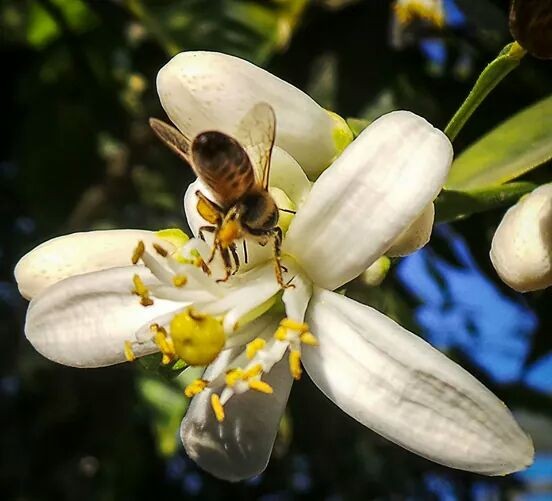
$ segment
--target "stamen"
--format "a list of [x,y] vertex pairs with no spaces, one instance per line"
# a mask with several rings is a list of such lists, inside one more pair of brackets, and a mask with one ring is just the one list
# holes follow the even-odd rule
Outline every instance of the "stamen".
[[244,377],[244,372],[240,369],[234,368],[236,369],[231,369],[226,373],[225,378],[225,382],[227,386],[231,388],[235,386],[236,383]]
[[224,421],[225,415],[223,406],[220,400],[220,397],[216,394],[212,394],[211,397],[211,405],[215,415],[217,421],[222,422]]
[[250,368],[245,371],[243,376],[246,380],[259,375],[261,374],[263,370],[263,366],[260,364],[255,364]]
[[133,351],[131,342],[127,340],[127,341],[124,342],[124,353],[125,357],[128,362],[132,362],[136,360],[136,356]]
[[280,341],[285,341],[287,338],[287,329],[283,327],[278,327],[274,335],[275,339],[279,340]]
[[300,352],[297,350],[291,350],[289,356],[289,365],[291,374],[295,380],[299,380],[302,373]]
[[175,275],[172,280],[174,286],[178,288],[185,286],[187,284],[188,280],[187,276],[183,275]]
[[158,346],[163,356],[162,359],[162,364],[165,365],[169,364],[174,358],[176,354],[174,345],[173,341],[167,334],[166,330],[162,327],[157,324],[151,324],[150,329],[154,335],[153,339],[154,343]]
[[145,246],[143,241],[141,240],[140,240],[134,250],[132,256],[131,260],[133,265],[136,265],[143,254],[145,250]]
[[303,333],[308,332],[309,329],[308,324],[299,322],[296,321],[288,318],[283,318],[280,323],[280,326],[286,328],[286,329],[295,330],[302,334]]
[[206,388],[209,383],[207,380],[201,379],[197,379],[185,387],[184,393],[186,397],[191,398],[196,395],[202,392]]
[[248,359],[252,359],[256,354],[258,351],[265,347],[266,343],[265,339],[260,338],[256,338],[250,342],[246,345],[246,355]]
[[153,243],[153,246],[156,252],[162,257],[167,257],[169,252],[160,245],[156,243]]
[[273,388],[267,383],[263,381],[259,380],[251,380],[248,382],[250,390],[251,389],[263,393],[268,394],[272,394],[273,392]]
[[148,306],[153,305],[153,300],[149,296],[149,289],[145,285],[139,275],[135,274],[133,277],[133,282],[134,288],[132,292],[136,295],[140,297],[140,303],[144,306]]
[[306,332],[300,335],[300,341],[304,344],[311,346],[318,346],[318,341],[316,337],[310,332]]

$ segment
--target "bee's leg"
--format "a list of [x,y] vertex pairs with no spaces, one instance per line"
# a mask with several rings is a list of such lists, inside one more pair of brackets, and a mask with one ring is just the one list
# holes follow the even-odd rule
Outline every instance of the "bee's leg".
[[294,288],[295,285],[288,283],[284,283],[283,278],[283,268],[281,261],[281,248],[283,235],[281,227],[276,227],[273,231],[272,235],[273,237],[274,251],[275,269],[275,273],[277,281],[281,288]]
[[245,264],[248,264],[248,255],[247,244],[245,238],[243,240],[243,246],[244,260]]
[[201,240],[205,241],[204,232],[214,233],[216,231],[216,227],[214,226],[204,225],[206,226],[201,226],[198,230],[198,235]]
[[228,280],[232,273],[232,265],[231,261],[230,254],[227,248],[220,246],[219,245],[219,250],[224,264],[225,270],[225,277],[222,279],[218,279],[217,282],[225,282]]
[[233,275],[239,271],[240,263],[239,256],[237,252],[236,245],[235,243],[232,243],[229,248],[233,259],[234,261],[234,270],[232,271],[232,275]]

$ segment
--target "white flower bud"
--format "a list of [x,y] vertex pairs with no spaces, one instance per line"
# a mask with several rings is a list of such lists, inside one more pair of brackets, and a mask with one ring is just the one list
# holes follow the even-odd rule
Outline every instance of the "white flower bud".
[[491,246],[490,257],[494,267],[502,280],[508,285],[519,292],[526,292],[545,288],[552,285],[552,183],[540,187],[524,197],[515,205],[508,210],[496,231]]
[[353,139],[350,129],[342,118],[325,110],[299,89],[264,70],[242,59],[228,55],[214,52],[191,51],[178,54],[159,71],[157,79],[157,88],[162,105],[170,118],[183,133],[191,137],[202,131],[214,129],[230,134],[234,132],[237,124],[253,105],[261,101],[269,103],[275,109],[277,125],[276,144],[292,155],[310,177],[315,178]]

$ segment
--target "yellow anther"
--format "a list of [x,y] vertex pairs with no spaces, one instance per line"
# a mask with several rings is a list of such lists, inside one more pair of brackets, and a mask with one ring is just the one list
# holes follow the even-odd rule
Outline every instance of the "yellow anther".
[[175,275],[172,280],[174,286],[178,288],[182,287],[186,285],[188,280],[186,276],[184,275]]
[[156,243],[153,243],[153,246],[156,252],[162,257],[167,257],[168,253],[168,252],[165,248],[160,245]]
[[243,232],[242,228],[240,224],[237,220],[232,219],[225,222],[221,227],[218,232],[217,236],[219,241],[223,247],[228,247],[233,242],[237,239],[241,237]]
[[162,364],[165,365],[169,364],[175,357],[175,350],[173,340],[167,336],[166,330],[156,324],[151,324],[150,329],[154,334],[153,341],[159,348],[162,354]]
[[243,379],[245,380],[249,380],[249,379],[259,375],[263,372],[263,368],[261,364],[255,364],[255,365],[243,372]]
[[186,397],[191,398],[196,395],[203,391],[207,386],[209,382],[205,380],[201,379],[197,379],[185,387],[184,393]]
[[311,346],[318,346],[318,341],[316,337],[310,332],[306,332],[300,335],[300,341],[304,344]]
[[282,327],[278,327],[274,335],[275,339],[279,340],[280,341],[285,341],[287,338],[287,332],[286,328]]
[[145,285],[139,275],[135,274],[133,277],[133,282],[134,288],[132,292],[136,295],[140,297],[140,303],[144,306],[149,306],[153,304],[153,300],[149,296],[149,289]]
[[267,383],[263,381],[259,380],[251,380],[247,383],[249,384],[249,388],[266,394],[272,394],[273,392],[273,388]]
[[300,352],[296,350],[291,350],[289,356],[289,365],[291,374],[295,380],[299,380],[302,373]]
[[206,315],[189,308],[184,311],[175,315],[170,322],[170,336],[174,344],[175,353],[183,360],[190,365],[195,366],[207,365],[215,359],[223,348],[226,340],[222,323],[217,319],[209,315]]
[[127,361],[132,362],[136,360],[136,356],[133,351],[132,347],[132,343],[129,341],[125,341],[124,344],[124,354]]
[[224,409],[219,397],[217,394],[212,394],[211,397],[211,405],[215,415],[217,421],[221,422],[224,420],[225,416]]
[[233,387],[239,380],[243,379],[244,374],[242,370],[235,368],[237,369],[232,369],[227,372],[225,376],[225,382],[228,387]]
[[140,240],[134,250],[132,256],[131,261],[133,265],[136,265],[141,257],[143,256],[145,249],[144,241]]
[[280,326],[287,329],[292,330],[298,331],[301,334],[309,331],[309,327],[308,324],[296,321],[288,318],[285,318],[280,321]]
[[256,338],[250,342],[246,345],[246,355],[248,359],[252,359],[257,353],[260,350],[265,347],[266,343],[267,342],[263,339],[259,338]]

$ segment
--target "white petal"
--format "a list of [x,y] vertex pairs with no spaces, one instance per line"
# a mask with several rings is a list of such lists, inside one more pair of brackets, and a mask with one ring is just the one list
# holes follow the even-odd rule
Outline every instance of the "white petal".
[[[292,379],[290,375],[287,360],[281,360],[263,379],[275,389],[271,396],[250,390],[240,395],[234,395],[224,406],[226,418],[221,424],[216,420],[210,404],[211,390],[207,390],[194,397],[181,426],[181,437],[187,453],[200,467],[218,478],[233,481],[238,481],[252,477],[262,472],[268,463],[281,417],[284,411],[292,384]],[[204,373],[204,378],[213,379],[223,370],[237,352],[229,349]],[[274,332],[277,326],[277,320],[270,325],[270,333]]]
[[155,242],[161,244],[167,249],[172,249],[172,245],[156,236],[155,232],[143,230],[107,230],[76,233],[58,237],[47,241],[32,250],[20,259],[15,269],[15,277],[21,294],[29,300],[48,287],[59,281],[72,276],[110,268],[130,265],[132,253],[139,240],[143,240],[148,247]]
[[[131,293],[132,287],[132,278],[135,273],[139,274],[147,287],[158,282],[144,266],[131,266],[122,268],[116,268],[70,277],[53,285],[31,301],[27,314],[25,329],[25,334],[36,350],[49,359],[62,364],[77,367],[97,367],[115,364],[125,360],[123,348],[126,340],[133,341],[135,333],[145,324],[168,312],[182,308],[182,303],[165,300],[154,299],[154,305],[146,307],[141,306],[137,297]],[[157,351],[153,345],[145,345],[143,349],[137,348],[134,353],[138,356]]]
[[316,181],[305,203],[293,220],[286,236],[284,251],[293,255],[316,284],[327,289],[335,289],[359,275],[387,250],[393,242],[437,195],[445,181],[452,158],[452,146],[446,136],[423,119],[409,112],[401,111],[385,115],[371,124]]
[[501,279],[508,285],[517,291],[524,292],[546,288],[552,285],[552,184],[547,184],[536,189],[530,194],[524,197],[514,206],[507,211],[493,238],[490,254],[491,260]]
[[294,287],[284,289],[282,300],[285,306],[286,314],[287,318],[301,323],[304,322],[305,314],[309,301],[312,295],[312,284],[303,274],[297,274],[293,279],[291,283]]
[[408,255],[425,246],[429,241],[432,233],[435,211],[433,202],[424,207],[422,212],[411,225],[402,232],[385,254],[391,257],[400,257]]
[[389,271],[391,263],[390,259],[386,256],[382,256],[377,260],[366,270],[362,273],[361,278],[362,282],[366,285],[370,287],[375,287],[380,285],[383,281],[387,275]]
[[297,208],[301,207],[306,199],[312,185],[305,173],[295,159],[284,150],[278,147],[274,147],[271,160],[270,175],[269,183],[271,187],[275,187],[280,189],[287,195]]
[[343,142],[352,139],[352,134],[342,119],[336,119],[300,90],[262,69],[242,59],[228,55],[214,52],[191,51],[178,54],[159,71],[157,79],[157,88],[162,105],[170,118],[181,131],[192,138],[200,132],[213,129],[232,134],[241,118],[258,102],[267,102],[275,109],[277,126],[276,144],[286,150],[301,164],[308,174],[316,175],[331,162],[344,146]]
[[307,311],[307,321],[320,343],[319,347],[304,347],[303,360],[306,369],[317,386],[342,409],[363,424],[396,443],[422,456],[450,467],[491,475],[504,475],[521,469],[531,464],[534,452],[531,440],[519,427],[505,405],[471,375],[424,341],[375,310],[338,294],[317,289]]

